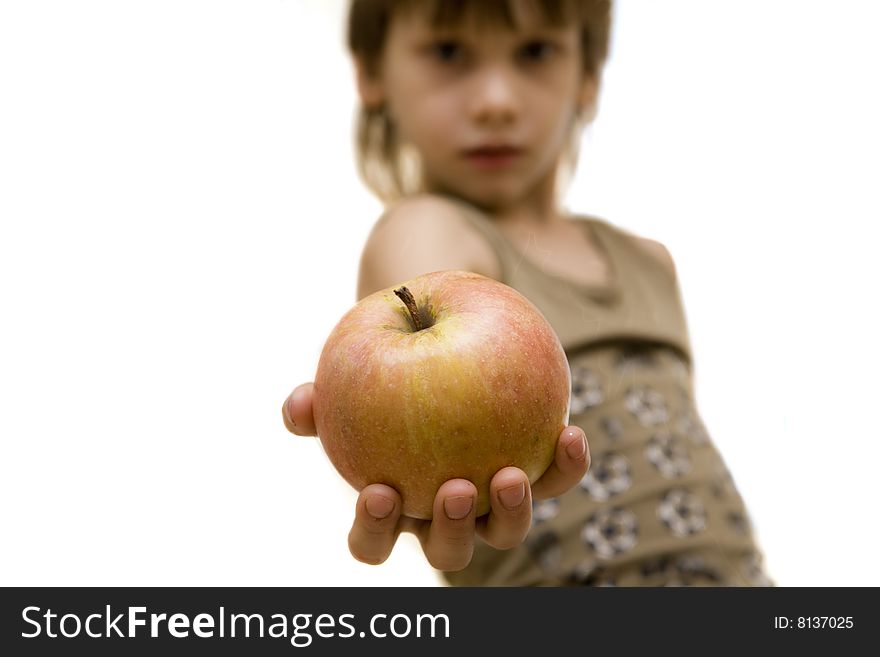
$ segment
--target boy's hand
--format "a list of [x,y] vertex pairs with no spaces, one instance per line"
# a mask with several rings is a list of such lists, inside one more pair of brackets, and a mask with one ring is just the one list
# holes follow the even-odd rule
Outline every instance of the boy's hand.
[[[491,509],[489,514],[475,518],[476,487],[466,479],[455,479],[445,482],[438,490],[434,503],[432,520],[420,520],[401,515],[402,501],[396,490],[384,484],[371,484],[362,490],[357,501],[354,523],[349,534],[349,548],[355,559],[370,564],[381,564],[389,556],[400,532],[408,531],[418,536],[427,559],[434,568],[447,571],[461,570],[467,566],[472,557],[475,533],[496,549],[508,549],[519,545],[527,535],[531,522],[531,500],[556,497],[575,485],[587,472],[591,460],[584,431],[575,426],[570,426],[563,430],[557,443],[555,460],[531,488],[524,472],[516,467],[506,467],[496,473],[490,483]],[[306,383],[297,387],[283,405],[283,419],[288,430],[297,435],[316,436],[316,430],[312,410],[312,383]]]

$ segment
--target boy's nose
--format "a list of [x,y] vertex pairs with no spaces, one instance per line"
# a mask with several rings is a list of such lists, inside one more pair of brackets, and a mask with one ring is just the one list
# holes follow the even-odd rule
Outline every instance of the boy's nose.
[[517,95],[513,82],[505,71],[495,68],[486,71],[478,76],[473,94],[471,98],[471,113],[475,121],[482,123],[510,123],[515,119],[519,111]]

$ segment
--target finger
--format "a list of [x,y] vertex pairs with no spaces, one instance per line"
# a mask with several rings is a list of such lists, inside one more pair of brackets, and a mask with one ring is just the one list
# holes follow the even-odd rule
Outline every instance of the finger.
[[476,488],[470,481],[463,479],[454,479],[446,482],[439,488],[435,497],[432,520],[428,529],[423,534],[422,546],[429,563],[436,569],[447,571],[457,571],[467,566],[473,554],[474,536],[475,506],[477,494]]
[[490,500],[491,510],[489,514],[476,520],[476,531],[489,545],[497,549],[509,549],[518,545],[524,540],[530,528],[531,518],[531,494],[528,478],[522,470],[514,467],[507,467],[496,473],[490,483]]
[[398,535],[397,526],[402,506],[399,494],[391,487],[381,484],[374,484],[366,487],[362,490],[357,501],[355,518],[348,538],[350,553],[359,561],[373,565],[378,565],[385,561],[391,553]]
[[294,434],[302,436],[313,436],[317,435],[312,409],[313,383],[307,383],[296,387],[285,401],[282,407],[282,414],[285,427]]
[[547,470],[532,486],[532,494],[535,500],[545,499],[561,495],[577,483],[587,473],[590,463],[590,455],[589,446],[583,430],[576,426],[572,425],[563,430],[557,443],[556,453],[554,461]]

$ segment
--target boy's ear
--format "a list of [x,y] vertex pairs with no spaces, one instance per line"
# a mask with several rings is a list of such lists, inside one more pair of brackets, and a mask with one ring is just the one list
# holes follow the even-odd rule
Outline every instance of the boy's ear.
[[597,105],[600,80],[598,75],[587,74],[583,76],[578,102],[578,114],[587,124],[595,118],[597,110]]
[[365,65],[361,61],[356,59],[354,63],[355,64],[356,80],[358,92],[361,102],[365,107],[374,108],[380,107],[385,102],[383,85],[380,78],[369,74]]

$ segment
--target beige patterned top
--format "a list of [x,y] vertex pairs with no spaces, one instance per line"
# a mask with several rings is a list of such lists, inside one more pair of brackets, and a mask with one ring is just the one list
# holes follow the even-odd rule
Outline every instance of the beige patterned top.
[[520,291],[539,308],[557,332],[569,358],[572,376],[571,421],[585,430],[590,444],[593,465],[579,485],[562,496],[534,504],[532,529],[524,544],[512,550],[498,551],[479,541],[471,565],[461,572],[442,574],[452,585],[768,585],[743,502],[724,463],[702,423],[694,403],[691,346],[677,282],[669,270],[637,244],[631,236],[599,218],[575,217],[607,257],[613,274],[608,285],[587,287],[547,273],[528,260],[487,216],[458,200],[470,224],[484,237],[498,256],[502,272],[501,281]]

